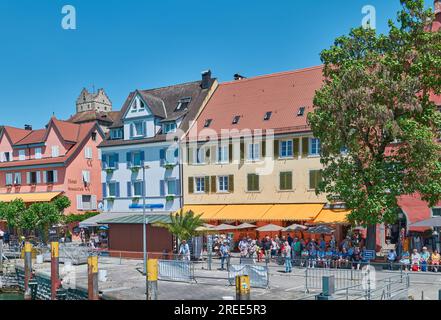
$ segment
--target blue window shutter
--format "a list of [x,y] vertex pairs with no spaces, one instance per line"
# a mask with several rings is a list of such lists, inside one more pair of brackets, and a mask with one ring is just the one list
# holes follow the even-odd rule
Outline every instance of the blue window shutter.
[[103,198],[106,198],[107,196],[107,185],[106,183],[102,183]]
[[108,156],[106,155],[102,155],[102,163],[103,169],[107,169],[108,165]]
[[115,166],[117,170],[119,167],[119,155],[117,152],[115,155],[115,163],[116,161]]
[[120,182],[117,182],[116,185],[116,197],[119,198],[120,196]]
[[134,125],[132,122],[130,125],[130,136],[131,138],[134,137]]
[[127,182],[127,196],[130,197],[132,196],[132,184],[131,182]]
[[144,181],[141,185],[141,193],[143,196],[146,195],[145,190],[145,183]]
[[181,193],[181,184],[179,179],[177,179],[176,182],[176,195],[180,195]]
[[160,152],[160,161],[161,165],[165,163],[165,149],[161,149]]
[[127,164],[127,168],[130,168],[132,163],[132,154],[131,152],[127,152],[126,157]]
[[144,162],[145,160],[145,152],[143,151],[142,150],[140,154],[141,160],[141,162]]
[[165,196],[165,182],[166,181],[162,180],[160,182],[160,196]]
[[179,156],[179,150],[180,149],[176,148],[174,154],[175,158],[178,158]]

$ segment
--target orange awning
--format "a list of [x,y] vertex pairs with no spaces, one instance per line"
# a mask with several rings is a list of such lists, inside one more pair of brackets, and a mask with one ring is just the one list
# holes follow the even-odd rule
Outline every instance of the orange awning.
[[350,223],[347,221],[347,217],[351,212],[351,210],[339,210],[323,209],[314,221],[314,223],[336,224],[345,224]]
[[324,204],[322,203],[320,204],[279,204],[273,205],[271,209],[267,212],[263,218],[268,221],[307,221],[314,220],[323,208]]
[[219,211],[225,207],[225,205],[185,205],[183,209],[184,213],[189,211],[193,211],[194,212],[196,216],[201,215],[203,220],[215,220],[217,219],[212,219],[214,215],[216,215]]
[[262,220],[265,215],[267,211],[271,209],[272,205],[227,205],[215,215],[212,218],[215,220],[229,221],[233,220],[244,221],[257,221]]
[[11,202],[17,199],[21,199],[26,203],[46,202],[50,202],[51,201],[62,193],[63,192],[49,192],[45,193],[29,193],[7,194],[0,194],[0,202]]

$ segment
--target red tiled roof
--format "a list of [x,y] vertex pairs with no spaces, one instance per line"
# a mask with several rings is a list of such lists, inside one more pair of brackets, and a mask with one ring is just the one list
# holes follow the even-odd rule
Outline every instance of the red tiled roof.
[[[222,129],[236,129],[240,130],[249,129],[275,129],[275,133],[309,131],[309,127],[307,123],[307,114],[313,110],[313,100],[316,90],[320,89],[323,83],[322,66],[309,68],[234,81],[220,84],[216,91],[198,118],[197,123],[198,132],[204,129],[205,120],[213,120],[208,128],[220,134]],[[296,116],[300,107],[305,107],[304,116]],[[270,120],[264,122],[264,117],[266,112],[272,112]],[[235,116],[240,116],[239,124],[233,125],[232,121]],[[195,133],[193,127],[188,136],[191,140]]]
[[26,145],[31,144],[40,143],[44,142],[45,138],[46,130],[44,129],[39,129],[41,130],[28,131],[29,133],[26,137],[14,144],[17,145]]
[[6,126],[4,126],[4,131],[7,135],[11,141],[12,144],[15,144],[26,137],[27,136],[32,133],[32,131],[23,129]]
[[[77,142],[78,140],[79,129],[81,125],[59,120],[54,117],[53,117],[49,125],[48,130],[51,126],[51,124],[53,124],[59,132],[64,140],[67,142]],[[49,132],[49,130],[46,131]]]

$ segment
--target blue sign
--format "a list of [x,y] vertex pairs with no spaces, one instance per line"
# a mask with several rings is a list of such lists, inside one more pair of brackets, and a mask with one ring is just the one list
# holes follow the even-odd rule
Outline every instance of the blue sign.
[[363,254],[364,261],[365,260],[371,260],[375,259],[376,255],[376,252],[373,250],[365,250]]
[[147,204],[144,206],[141,204],[131,204],[129,207],[129,209],[144,209],[142,208],[149,209],[163,209],[164,207],[164,205],[162,204]]

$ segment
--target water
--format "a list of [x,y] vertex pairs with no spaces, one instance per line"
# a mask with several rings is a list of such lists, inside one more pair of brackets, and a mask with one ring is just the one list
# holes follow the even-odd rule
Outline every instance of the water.
[[0,293],[0,301],[9,300],[24,300],[23,294],[15,293]]

